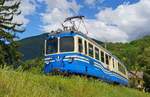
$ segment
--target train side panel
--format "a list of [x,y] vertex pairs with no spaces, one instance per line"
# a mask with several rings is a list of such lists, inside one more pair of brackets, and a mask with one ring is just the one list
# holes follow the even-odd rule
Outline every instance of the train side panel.
[[44,72],[46,73],[50,73],[54,71],[54,70],[58,70],[60,72],[65,72],[77,74],[81,74],[90,76],[99,78],[99,79],[112,83],[117,83],[123,85],[128,85],[128,79],[122,76],[114,71],[111,71],[103,66],[103,64],[98,61],[95,60],[87,56],[83,55],[79,53],[65,53],[63,54],[57,54],[47,55],[45,58],[45,63]]

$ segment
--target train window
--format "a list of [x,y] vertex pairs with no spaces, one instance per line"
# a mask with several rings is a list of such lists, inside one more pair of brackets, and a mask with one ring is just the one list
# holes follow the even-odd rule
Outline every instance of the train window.
[[99,49],[95,47],[95,57],[98,61],[99,59]]
[[84,42],[85,54],[87,54],[87,41],[85,40]]
[[58,39],[56,38],[51,39],[47,40],[46,53],[49,54],[57,53],[58,49]]
[[83,52],[83,48],[82,39],[80,38],[78,38],[78,44],[79,48],[78,46],[78,51],[82,53]]
[[115,62],[114,58],[112,60],[113,68],[115,68],[115,63],[114,60]]
[[126,74],[125,67],[118,62],[118,70],[124,74]]
[[112,58],[109,54],[109,65],[110,63]]
[[89,56],[93,57],[93,45],[89,43],[89,45],[88,43],[89,49],[88,48],[89,51]]
[[106,54],[105,53],[106,64],[109,65],[109,56]]
[[74,37],[69,36],[65,36],[65,37],[60,38],[60,52],[69,52],[74,51]]
[[104,64],[104,53],[105,52],[101,51],[101,60]]

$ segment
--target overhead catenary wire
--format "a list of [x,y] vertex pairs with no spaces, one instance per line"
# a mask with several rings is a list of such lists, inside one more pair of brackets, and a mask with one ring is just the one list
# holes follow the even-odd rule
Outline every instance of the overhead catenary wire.
[[80,19],[79,25],[77,29],[78,30],[79,30],[81,22],[81,21]]
[[81,19],[81,20],[86,31],[86,34],[88,34],[88,32],[87,28],[83,19]]

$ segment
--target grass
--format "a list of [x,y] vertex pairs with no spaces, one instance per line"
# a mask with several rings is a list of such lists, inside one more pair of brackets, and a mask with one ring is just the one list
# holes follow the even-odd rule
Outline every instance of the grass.
[[150,94],[141,92],[136,90],[120,86],[114,86],[97,80],[91,79],[82,78],[77,76],[74,76],[70,78],[59,76],[54,76],[38,75],[27,72],[19,72],[11,70],[1,70],[0,68],[0,97],[150,97]]

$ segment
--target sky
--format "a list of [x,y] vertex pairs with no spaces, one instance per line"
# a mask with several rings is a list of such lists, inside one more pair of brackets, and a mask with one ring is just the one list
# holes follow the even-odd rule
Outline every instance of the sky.
[[[63,22],[66,17],[78,15],[84,15],[85,17],[85,24],[89,33],[88,36],[89,36],[96,39],[101,41],[118,42],[128,42],[137,39],[146,35],[150,35],[150,0],[21,0],[20,8],[19,8],[22,12],[20,16],[15,16],[13,22],[17,22],[24,23],[23,27],[27,30],[23,33],[17,35],[22,39],[28,37],[37,35],[55,30],[59,28],[61,23]],[[81,31],[85,32],[85,30],[81,28]]]

